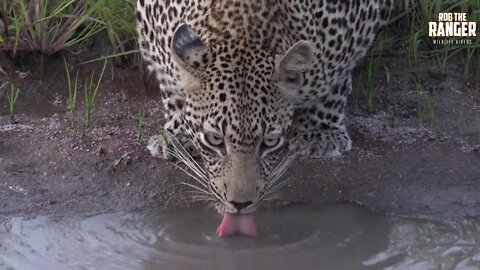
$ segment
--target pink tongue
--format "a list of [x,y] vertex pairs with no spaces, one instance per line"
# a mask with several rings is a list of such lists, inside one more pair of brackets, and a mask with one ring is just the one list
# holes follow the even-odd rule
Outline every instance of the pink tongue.
[[219,237],[223,237],[230,236],[236,234],[242,234],[254,237],[256,236],[256,226],[254,220],[253,215],[249,214],[224,214],[222,222],[218,228],[217,233]]

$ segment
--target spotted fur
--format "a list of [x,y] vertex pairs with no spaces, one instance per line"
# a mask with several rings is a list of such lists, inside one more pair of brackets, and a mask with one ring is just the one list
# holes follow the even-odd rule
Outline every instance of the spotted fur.
[[208,176],[208,191],[216,198],[220,211],[248,213],[255,210],[258,202],[274,188],[292,157],[313,157],[336,156],[351,149],[351,142],[344,124],[346,99],[352,88],[351,72],[360,59],[364,56],[390,15],[393,0],[274,0],[254,1],[232,0],[139,0],[137,6],[137,25],[140,49],[150,71],[155,72],[161,89],[165,112],[165,130],[179,138],[185,137],[194,144],[203,159]]

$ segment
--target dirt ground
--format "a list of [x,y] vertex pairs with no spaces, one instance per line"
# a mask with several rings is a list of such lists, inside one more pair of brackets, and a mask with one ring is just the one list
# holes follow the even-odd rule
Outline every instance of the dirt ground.
[[[153,79],[146,87],[140,69],[110,64],[94,108],[92,126],[82,135],[81,126],[84,110],[82,88],[78,97],[76,127],[72,128],[66,113],[68,96],[65,72],[61,57],[51,58],[43,67],[43,72],[32,68],[35,64],[15,61],[0,55],[0,124],[0,215],[26,215],[49,214],[57,215],[90,214],[112,211],[184,207],[193,203],[181,181],[191,181],[185,174],[166,161],[152,157],[146,148],[148,137],[158,134],[162,119],[161,101]],[[338,160],[304,160],[295,162],[285,177],[289,182],[279,193],[279,198],[273,202],[263,203],[264,207],[276,207],[296,203],[329,204],[339,202],[352,202],[379,212],[398,215],[438,217],[460,215],[480,215],[480,91],[475,81],[464,81],[461,63],[451,63],[446,75],[439,74],[433,61],[409,66],[400,59],[392,58],[385,61],[391,76],[389,83],[382,69],[377,76],[373,111],[367,112],[361,88],[357,83],[354,91],[360,91],[358,102],[350,102],[348,126],[354,142],[354,149]],[[21,91],[15,116],[17,124],[10,123],[6,93],[13,82]],[[429,100],[433,103],[433,120],[426,116],[430,113],[418,101],[419,95],[414,86],[418,77],[421,81]],[[148,114],[142,139],[137,140],[135,125],[142,110]],[[92,65],[81,65],[82,80],[91,74]],[[423,128],[419,124],[419,111],[422,112]],[[70,59],[70,63],[81,60]],[[361,76],[356,81],[362,82]]]

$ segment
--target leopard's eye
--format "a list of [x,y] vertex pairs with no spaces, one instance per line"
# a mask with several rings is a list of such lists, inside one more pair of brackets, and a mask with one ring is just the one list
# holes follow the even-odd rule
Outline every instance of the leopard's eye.
[[263,142],[264,145],[271,148],[277,146],[280,142],[281,139],[280,136],[272,136],[270,137],[266,137]]
[[287,83],[294,84],[296,84],[300,82],[301,78],[301,74],[289,74],[285,79]]
[[215,133],[214,133],[209,132],[205,134],[205,138],[206,142],[212,146],[217,147],[222,146],[224,142],[223,137]]
[[271,135],[264,138],[260,146],[260,156],[264,156],[279,149],[283,146],[285,139],[279,134],[274,134],[276,135]]

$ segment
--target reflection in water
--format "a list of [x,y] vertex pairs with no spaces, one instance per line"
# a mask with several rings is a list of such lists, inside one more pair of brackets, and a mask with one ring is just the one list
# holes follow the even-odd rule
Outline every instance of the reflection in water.
[[291,207],[281,211],[264,211],[257,214],[258,238],[238,237],[219,239],[214,232],[221,218],[210,210],[194,209],[160,213],[115,213],[89,217],[57,218],[40,217],[28,220],[17,218],[0,220],[0,269],[274,269],[278,270],[285,269],[480,269],[480,219],[470,219],[440,223],[422,220],[391,218],[372,214],[364,210],[350,206],[343,205],[315,209],[308,207]]

